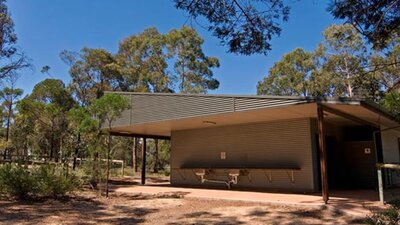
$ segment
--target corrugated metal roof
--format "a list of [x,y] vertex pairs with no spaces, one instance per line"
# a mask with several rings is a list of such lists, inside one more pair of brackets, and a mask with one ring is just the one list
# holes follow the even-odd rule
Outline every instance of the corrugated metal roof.
[[133,125],[189,118],[246,111],[261,109],[265,108],[282,107],[300,104],[314,103],[333,104],[360,105],[367,107],[376,112],[394,120],[394,117],[383,109],[378,105],[365,99],[343,98],[323,98],[292,96],[280,96],[226,95],[204,94],[187,94],[165,93],[148,93],[126,92],[108,92],[127,96],[130,100],[131,108],[123,112],[122,116],[113,123],[114,127],[120,126]]

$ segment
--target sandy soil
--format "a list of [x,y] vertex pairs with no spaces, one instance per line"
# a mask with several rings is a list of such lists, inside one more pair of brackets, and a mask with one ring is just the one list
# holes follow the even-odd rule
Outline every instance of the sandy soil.
[[0,224],[171,224],[277,224],[361,224],[362,219],[352,217],[326,209],[285,207],[254,203],[186,198],[178,193],[173,193],[161,195],[126,195],[111,193],[110,198],[98,197],[93,192],[85,191],[63,200],[46,200],[39,202],[24,202],[0,201]]

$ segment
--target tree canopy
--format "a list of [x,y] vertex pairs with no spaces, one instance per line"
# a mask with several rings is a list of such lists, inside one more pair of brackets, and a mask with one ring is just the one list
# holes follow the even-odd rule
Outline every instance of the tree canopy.
[[257,84],[257,94],[286,95],[319,96],[352,97],[364,97],[376,100],[382,99],[385,93],[391,90],[400,80],[400,73],[398,61],[400,43],[398,39],[392,39],[390,47],[383,51],[367,51],[367,45],[353,26],[347,24],[343,25],[332,25],[323,32],[324,38],[314,51],[310,52],[298,48],[287,54],[269,70],[268,75]]
[[200,16],[205,18],[209,21],[208,29],[215,36],[221,40],[221,44],[228,45],[228,52],[246,55],[250,55],[256,53],[261,53],[265,54],[271,50],[271,42],[272,37],[281,35],[280,21],[288,21],[289,7],[281,0],[255,0],[245,1],[231,0],[203,0],[199,1],[193,0],[173,0],[176,8],[186,11],[189,15],[189,17],[195,19]]
[[27,58],[21,50],[17,48],[16,44],[17,42],[17,36],[14,31],[14,23],[8,11],[8,8],[6,4],[6,0],[0,0],[0,62],[0,79],[4,79],[8,76],[11,76],[18,71],[22,69],[30,66],[29,60]]
[[202,45],[204,41],[194,29],[185,26],[179,29],[174,29],[165,34],[161,34],[156,28],[149,28],[145,30],[137,35],[132,35],[122,40],[119,44],[118,52],[113,54],[103,49],[98,49],[84,48],[79,52],[72,52],[64,50],[60,55],[63,61],[67,63],[70,67],[70,73],[72,80],[69,87],[77,101],[82,105],[87,106],[95,99],[101,97],[104,91],[116,91],[157,92],[173,92],[177,91],[187,93],[205,93],[209,90],[218,89],[219,83],[213,76],[213,69],[219,67],[219,62],[217,58],[208,56],[203,52]]
[[174,72],[175,70],[174,80],[178,80],[179,90],[182,93],[206,93],[208,89],[213,90],[219,88],[219,81],[213,78],[213,73],[212,69],[220,66],[218,58],[213,57],[209,57],[205,55],[202,49],[203,40],[194,29],[187,27],[183,27],[178,30],[171,30],[166,37],[169,54],[174,60]]
[[[281,23],[288,20],[290,13],[290,2],[281,0],[251,0],[247,1],[231,0],[173,0],[176,8],[187,12],[190,19],[196,19],[199,17],[206,19],[207,23],[206,28],[215,36],[220,39],[221,44],[228,46],[228,52],[245,55],[260,54],[267,54],[272,48],[271,42],[273,38],[279,36],[282,30]],[[341,19],[355,27],[358,32],[364,36],[377,48],[383,48],[387,46],[387,43],[393,35],[399,35],[400,25],[400,2],[397,0],[331,0],[329,4],[328,11],[337,19]]]
[[389,38],[400,34],[400,2],[397,0],[332,0],[327,10],[331,12],[334,17],[340,19],[345,19],[348,23],[353,25],[357,30],[359,32],[367,38],[370,43],[372,43],[375,48],[385,48],[388,44]]

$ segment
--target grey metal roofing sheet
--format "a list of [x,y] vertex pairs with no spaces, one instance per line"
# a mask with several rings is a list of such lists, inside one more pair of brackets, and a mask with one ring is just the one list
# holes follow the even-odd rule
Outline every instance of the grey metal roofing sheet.
[[148,93],[126,92],[107,92],[114,93],[126,96],[130,99],[131,104],[131,108],[123,113],[123,115],[113,124],[116,126],[154,122],[179,119],[202,116],[229,113],[266,108],[286,106],[309,103],[342,104],[361,105],[368,108],[395,121],[395,117],[383,109],[377,104],[364,99],[346,98],[326,98],[312,97],[290,96],[280,96],[226,95],[204,94],[187,94],[165,93]]

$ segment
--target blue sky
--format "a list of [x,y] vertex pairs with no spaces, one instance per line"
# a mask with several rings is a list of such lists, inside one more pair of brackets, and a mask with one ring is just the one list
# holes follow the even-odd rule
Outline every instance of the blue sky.
[[[23,71],[18,86],[29,93],[35,84],[49,76],[40,73],[41,68],[45,65],[50,65],[52,77],[62,79],[65,83],[69,82],[68,67],[59,59],[59,53],[63,50],[78,51],[84,46],[92,48],[104,48],[112,52],[116,52],[119,41],[130,35],[139,33],[148,27],[155,27],[164,33],[174,28],[178,28],[184,25],[187,20],[184,12],[175,9],[171,0],[70,0],[66,1],[58,0],[8,0],[8,6],[15,24],[15,29],[19,39],[17,44],[30,58],[34,66],[33,70]],[[214,71],[215,77],[221,82],[220,88],[209,93],[234,94],[255,94],[257,82],[267,74],[269,68],[285,54],[298,47],[308,50],[313,50],[321,39],[323,30],[331,24],[336,22],[326,10],[328,1],[306,0],[290,0],[291,14],[288,22],[282,24],[282,32],[280,37],[275,37],[271,44],[273,49],[267,56],[261,55],[243,56],[226,53],[227,47],[219,45],[219,40],[198,25],[193,24],[205,41],[203,50],[207,55],[219,57],[221,66]]]

